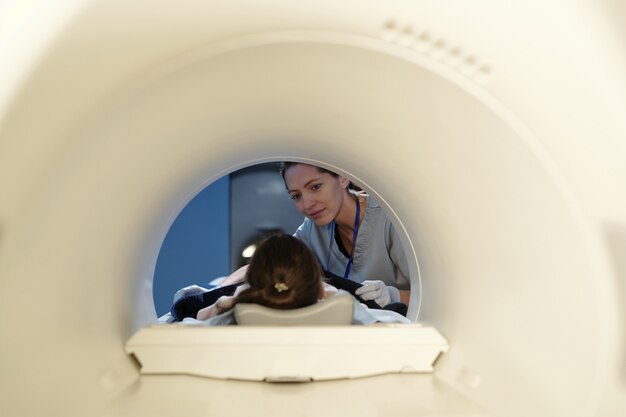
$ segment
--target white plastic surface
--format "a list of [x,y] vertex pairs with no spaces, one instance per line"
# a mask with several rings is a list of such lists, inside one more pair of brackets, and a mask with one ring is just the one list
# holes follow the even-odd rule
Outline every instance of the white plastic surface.
[[142,329],[130,339],[126,346],[126,351],[133,354],[139,362],[142,374],[185,374],[227,379],[280,382],[296,382],[363,377],[389,373],[432,373],[434,361],[448,349],[447,341],[433,328],[417,325],[332,326],[295,328],[256,326],[252,329],[239,326],[201,327],[178,324],[148,326]]
[[[2,416],[180,415],[185,409],[197,416],[226,411],[228,403],[241,414],[292,415],[295,404],[304,415],[330,414],[339,396],[351,400],[341,415],[474,415],[482,410],[500,416],[621,417],[626,414],[625,271],[622,260],[626,239],[626,32],[624,2],[607,0],[502,2],[497,0],[459,1],[424,0],[295,2],[283,0],[245,1],[75,1],[31,2],[2,3],[3,25],[0,42],[0,403]],[[198,190],[226,173],[254,163],[286,158],[311,161],[340,170],[366,186],[396,220],[411,258],[411,275],[423,277],[419,320],[435,327],[451,345],[431,376],[407,375],[279,388],[269,384],[199,382],[204,378],[142,377],[123,346],[136,330],[155,321],[151,283],[158,249],[173,219]],[[418,318],[416,284],[408,315]]]
[[309,416],[364,416],[407,415],[413,417],[488,417],[486,410],[460,394],[455,390],[426,374],[405,374],[401,375],[383,375],[375,377],[307,383],[266,383],[233,381],[177,375],[144,375],[117,397],[108,403],[101,415],[105,417],[124,417],[192,414],[241,416],[253,414],[260,417],[304,415]]

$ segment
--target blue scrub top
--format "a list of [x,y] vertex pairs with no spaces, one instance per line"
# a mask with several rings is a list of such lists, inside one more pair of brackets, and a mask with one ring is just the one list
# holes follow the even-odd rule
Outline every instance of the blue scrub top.
[[[359,283],[368,280],[380,280],[399,289],[409,289],[408,263],[399,237],[392,223],[380,205],[371,197],[367,196],[366,208],[363,220],[359,228],[354,252],[353,261],[348,278]],[[311,248],[324,269],[343,277],[349,260],[340,250],[335,240],[331,236],[331,228],[334,223],[321,227],[317,226],[312,220],[306,218],[302,224],[293,235],[305,242]],[[329,255],[329,241],[330,243],[330,258]]]

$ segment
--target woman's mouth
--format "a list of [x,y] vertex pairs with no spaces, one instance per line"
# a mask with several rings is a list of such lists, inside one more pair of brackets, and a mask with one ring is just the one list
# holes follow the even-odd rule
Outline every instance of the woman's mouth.
[[321,217],[325,209],[320,209],[320,210],[313,212],[308,215],[309,218],[315,219]]

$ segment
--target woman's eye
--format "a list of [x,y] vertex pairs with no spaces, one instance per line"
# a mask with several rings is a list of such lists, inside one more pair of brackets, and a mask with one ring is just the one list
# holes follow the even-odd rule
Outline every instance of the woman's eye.
[[320,189],[322,185],[321,183],[317,184],[316,184],[311,187],[312,190],[316,191]]
[[290,196],[292,200],[297,201],[300,197],[300,195],[298,194],[291,194]]

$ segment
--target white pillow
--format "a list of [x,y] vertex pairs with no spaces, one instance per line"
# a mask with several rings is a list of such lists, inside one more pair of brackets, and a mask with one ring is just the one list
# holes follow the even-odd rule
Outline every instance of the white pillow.
[[338,294],[306,307],[295,309],[275,309],[256,304],[248,303],[239,303],[235,306],[234,311],[236,321],[240,325],[275,326],[296,326],[307,325],[311,326],[324,325],[348,325],[352,324],[354,305],[353,297],[349,294]]

